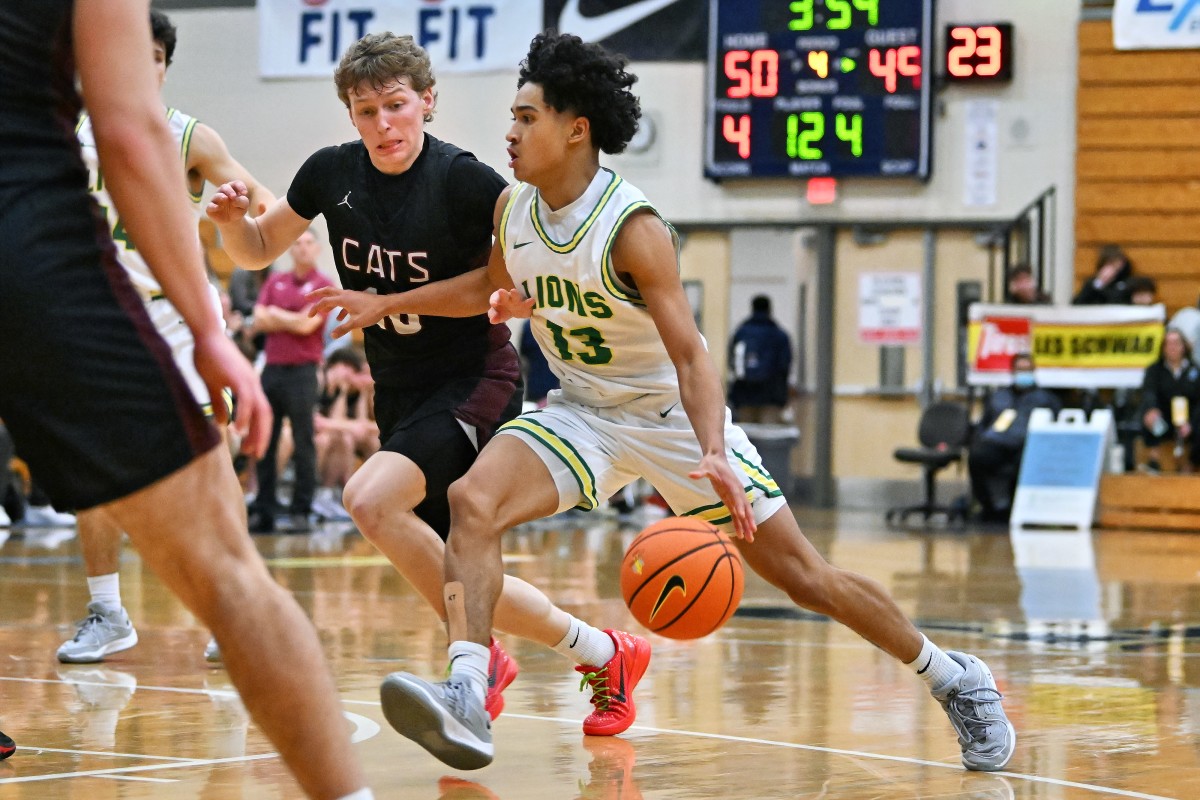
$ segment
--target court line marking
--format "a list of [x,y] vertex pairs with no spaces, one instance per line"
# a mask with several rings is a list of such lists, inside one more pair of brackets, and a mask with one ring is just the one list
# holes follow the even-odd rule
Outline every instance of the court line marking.
[[120,781],[136,781],[160,783],[172,783],[179,782],[179,779],[155,778],[141,776],[119,775],[99,775],[94,777],[105,779]]
[[[654,727],[634,724],[628,731],[642,731],[657,734],[682,736],[740,743],[765,745],[790,749],[825,753],[850,757],[887,761],[966,772],[962,765],[905,757],[750,737]],[[1176,798],[1021,773],[1002,771],[983,773],[1025,781],[1086,790],[1098,793],[1147,800],[1181,800]],[[505,711],[502,716],[525,720],[550,721],[573,725],[579,724],[577,719],[518,714]]]
[[[635,724],[628,730],[739,743],[764,745],[789,749],[823,753],[951,770],[964,771],[961,765],[906,757],[742,736],[644,726]],[[132,772],[232,763],[278,757],[277,752],[252,756],[234,757],[223,759],[196,759],[166,764],[0,779],[0,784],[91,776],[101,776]],[[1084,790],[1097,793],[1143,800],[1181,800],[1176,798],[1022,773],[999,771],[986,773],[1024,781]],[[381,727],[371,719],[344,710],[343,714],[357,726],[352,741],[356,743],[380,733]],[[177,687],[139,686],[138,689],[213,696],[229,696],[230,689],[186,689]],[[512,713],[507,711],[502,715],[516,719],[577,725],[578,719]],[[0,677],[0,681],[68,684],[64,680]],[[364,705],[379,708],[380,702],[340,698],[343,704]],[[116,684],[93,683],[98,686],[116,686]],[[160,756],[143,756],[147,758],[167,758]],[[48,749],[29,746],[31,750]],[[362,731],[370,732],[358,739]]]

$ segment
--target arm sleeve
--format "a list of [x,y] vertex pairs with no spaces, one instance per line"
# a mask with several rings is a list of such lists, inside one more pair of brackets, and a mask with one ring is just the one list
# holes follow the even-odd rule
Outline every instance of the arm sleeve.
[[329,185],[327,178],[332,166],[336,148],[328,147],[316,152],[307,159],[296,174],[287,192],[287,201],[292,210],[305,219],[312,220],[321,213],[320,188]]

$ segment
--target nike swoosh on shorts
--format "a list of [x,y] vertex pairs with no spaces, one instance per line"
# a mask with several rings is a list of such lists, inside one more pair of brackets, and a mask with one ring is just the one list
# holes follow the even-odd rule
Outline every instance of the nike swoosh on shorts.
[[580,0],[568,0],[561,11],[558,28],[560,32],[575,34],[588,43],[602,40],[634,24],[656,12],[678,1],[676,0],[640,0],[624,7],[593,16],[583,16],[580,11]]

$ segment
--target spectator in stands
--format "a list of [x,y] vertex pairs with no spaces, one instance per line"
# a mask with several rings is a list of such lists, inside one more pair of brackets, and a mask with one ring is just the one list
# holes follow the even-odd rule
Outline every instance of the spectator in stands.
[[[1189,471],[1200,462],[1200,449],[1197,445],[1197,412],[1200,408],[1200,369],[1193,363],[1191,350],[1186,339],[1179,330],[1168,327],[1165,331],[1160,359],[1146,368],[1142,389],[1141,409],[1144,428],[1143,440],[1147,448],[1145,470],[1155,474],[1161,471],[1160,447],[1163,442],[1173,442],[1176,462],[1182,470]],[[1185,444],[1190,445],[1190,460],[1185,464],[1182,459]]]
[[1010,268],[1007,274],[1007,293],[1006,302],[1016,304],[1051,304],[1051,298],[1039,288],[1032,269],[1027,263],[1017,263]]
[[318,368],[322,360],[325,314],[309,315],[308,293],[333,284],[316,268],[321,246],[314,230],[309,227],[290,247],[293,270],[274,273],[266,280],[254,309],[255,329],[266,333],[265,356],[262,384],[273,413],[272,436],[267,451],[257,464],[258,493],[249,510],[251,532],[263,533],[275,530],[279,502],[276,492],[278,467],[277,460],[283,420],[289,420],[292,434],[295,478],[284,528],[293,533],[310,529],[309,516],[317,479],[314,431],[314,413],[318,397]]
[[364,356],[356,346],[350,345],[335,350],[328,355],[325,364],[323,385],[314,420],[318,472],[320,485],[315,494],[312,507],[313,512],[322,519],[343,521],[351,519],[341,501],[341,491],[360,461],[369,457],[379,448],[378,431],[372,408],[374,385]]
[[532,332],[531,319],[525,319],[522,329],[518,349],[521,360],[525,386],[524,402],[531,403],[540,409],[546,405],[548,393],[559,388],[559,379],[550,368],[548,363]]
[[729,392],[729,402],[735,421],[754,423],[779,423],[789,398],[788,381],[792,358],[790,338],[771,316],[771,302],[769,297],[760,294],[752,299],[752,315],[738,326],[730,343],[728,358],[730,371],[733,377]]
[[1037,386],[1032,355],[1022,352],[1012,358],[1012,386],[996,389],[987,400],[983,416],[977,425],[969,451],[969,472],[972,491],[981,508],[982,518],[988,521],[1008,521],[1030,418],[1035,408],[1049,408],[1056,413],[1063,407],[1058,397],[1048,390]]
[[1180,308],[1169,320],[1168,327],[1179,330],[1183,335],[1194,353],[1200,340],[1200,300],[1196,306]]
[[1073,304],[1080,305],[1115,304],[1130,304],[1130,294],[1128,282],[1132,274],[1132,265],[1122,249],[1114,244],[1104,245],[1099,254],[1095,273],[1082,287],[1073,300]]
[[1158,303],[1156,282],[1148,276],[1135,275],[1130,278],[1127,284],[1130,295],[1130,301],[1131,305],[1148,306]]

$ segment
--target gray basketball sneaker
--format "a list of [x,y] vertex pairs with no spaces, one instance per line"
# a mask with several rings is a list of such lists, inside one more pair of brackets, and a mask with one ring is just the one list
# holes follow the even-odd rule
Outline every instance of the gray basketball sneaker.
[[431,683],[404,671],[390,674],[383,682],[380,691],[382,708],[387,721],[396,731],[420,745],[444,763],[456,769],[467,770],[483,768],[492,762],[494,753],[490,719],[483,703],[465,682],[451,678],[443,682]]
[[1012,757],[1016,742],[1015,729],[1007,718],[1001,705],[1002,696],[987,665],[972,655],[946,650],[948,656],[964,667],[965,672],[960,678],[933,692],[933,696],[941,703],[958,735],[962,753],[962,763],[968,770],[987,771],[1002,770]]
[[221,664],[223,660],[219,646],[215,639],[211,637],[204,650],[204,657],[207,662],[214,664]]
[[80,622],[75,637],[63,643],[57,651],[58,661],[65,663],[92,663],[102,661],[104,656],[131,648],[137,644],[137,634],[125,610],[121,607],[113,608],[98,602],[93,602],[88,605],[89,616]]

